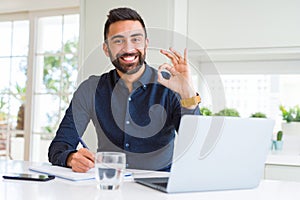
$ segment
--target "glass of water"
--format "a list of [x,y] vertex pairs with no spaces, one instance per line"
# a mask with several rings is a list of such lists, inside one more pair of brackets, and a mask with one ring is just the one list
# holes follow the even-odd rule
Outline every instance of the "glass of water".
[[123,179],[126,163],[126,157],[125,153],[117,152],[98,152],[96,153],[95,164],[95,174],[97,182],[99,188],[105,190],[114,190],[119,188],[123,181]]

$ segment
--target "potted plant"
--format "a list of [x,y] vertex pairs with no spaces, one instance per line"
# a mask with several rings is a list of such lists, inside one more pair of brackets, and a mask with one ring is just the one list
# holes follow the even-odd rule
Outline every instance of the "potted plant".
[[284,121],[282,124],[282,129],[285,134],[294,135],[300,135],[300,108],[298,105],[288,109],[285,106],[281,105],[279,107],[282,114],[282,118]]
[[239,117],[240,115],[238,111],[236,109],[232,108],[225,108],[214,114],[216,116],[226,116]]
[[267,117],[264,113],[260,112],[258,112],[251,114],[250,117],[255,118],[267,118]]
[[283,144],[283,139],[282,141],[283,135],[283,130],[282,132],[281,130],[277,132],[276,136],[276,140],[273,140],[273,143],[275,150],[282,150]]
[[201,107],[200,110],[201,114],[204,116],[212,116],[213,114],[211,110],[209,108],[205,107]]

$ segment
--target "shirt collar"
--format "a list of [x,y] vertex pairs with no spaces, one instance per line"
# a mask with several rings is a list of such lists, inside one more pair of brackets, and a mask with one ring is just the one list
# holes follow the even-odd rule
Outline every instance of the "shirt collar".
[[145,64],[145,70],[144,72],[138,81],[137,81],[133,84],[134,86],[134,88],[139,88],[137,87],[143,86],[144,90],[147,86],[147,85],[152,83],[157,80],[154,78],[156,77],[156,73],[154,73],[154,72],[150,66],[146,63]]
[[[134,90],[142,86],[144,90],[145,88],[146,90],[147,84],[151,84],[157,82],[157,77],[156,70],[155,70],[152,68],[145,62],[145,70],[140,79],[133,83],[133,88]],[[115,85],[119,80],[121,85],[125,86],[124,82],[122,80],[116,70],[114,70],[114,75]]]

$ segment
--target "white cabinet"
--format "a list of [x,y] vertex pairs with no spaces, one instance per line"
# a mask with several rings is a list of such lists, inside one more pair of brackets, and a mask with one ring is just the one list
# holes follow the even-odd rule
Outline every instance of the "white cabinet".
[[296,181],[300,182],[300,155],[296,154],[292,155],[280,153],[276,154],[270,154],[265,164],[265,169],[264,178],[266,179],[277,180]]

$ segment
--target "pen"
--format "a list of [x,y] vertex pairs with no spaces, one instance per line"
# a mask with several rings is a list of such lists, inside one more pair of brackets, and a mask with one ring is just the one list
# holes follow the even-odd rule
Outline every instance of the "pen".
[[83,147],[89,149],[85,142],[83,141],[81,137],[78,137],[79,141],[82,145]]
[[131,177],[132,175],[132,173],[130,172],[125,172],[124,177]]

